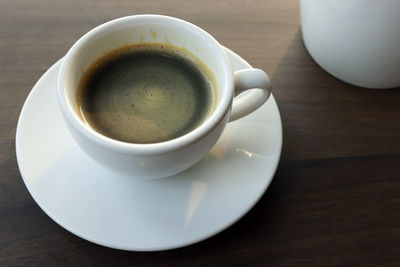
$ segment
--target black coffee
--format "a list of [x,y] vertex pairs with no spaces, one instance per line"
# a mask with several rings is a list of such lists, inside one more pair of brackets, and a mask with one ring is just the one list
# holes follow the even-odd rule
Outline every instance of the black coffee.
[[215,83],[211,73],[197,58],[185,50],[171,45],[152,43],[145,43],[121,48],[108,53],[97,60],[85,71],[78,86],[77,103],[79,111],[85,122],[98,132],[111,138],[130,143],[154,143],[169,140],[184,135],[202,123],[212,110],[214,100]]

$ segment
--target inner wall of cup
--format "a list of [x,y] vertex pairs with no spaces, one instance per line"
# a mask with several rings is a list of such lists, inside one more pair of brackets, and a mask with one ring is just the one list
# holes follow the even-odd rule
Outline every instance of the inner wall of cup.
[[72,54],[69,58],[70,66],[66,85],[68,89],[67,97],[72,107],[76,107],[76,101],[75,94],[81,77],[83,73],[90,65],[95,60],[109,51],[113,50],[120,47],[132,44],[146,42],[153,42],[170,44],[184,48],[199,58],[211,71],[214,75],[215,80],[217,84],[218,105],[226,90],[226,64],[222,55],[220,46],[211,38],[189,25],[177,23],[145,23],[140,23],[135,25],[124,23],[110,25],[102,29],[98,28],[94,29],[77,42],[75,50],[71,49]]

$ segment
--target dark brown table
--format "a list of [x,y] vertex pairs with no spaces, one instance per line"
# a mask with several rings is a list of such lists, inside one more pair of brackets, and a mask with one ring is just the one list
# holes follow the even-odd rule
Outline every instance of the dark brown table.
[[[400,266],[400,90],[370,90],[351,86],[334,78],[321,69],[310,57],[301,40],[298,0],[166,1],[65,1],[35,0],[25,1],[1,0],[0,6],[0,266],[28,265],[71,266],[110,265],[166,266],[187,265],[246,265],[264,266],[268,265],[305,266]],[[24,185],[19,172],[15,155],[15,131],[19,113],[30,90],[39,77],[56,61],[63,56],[71,45],[82,35],[95,26],[113,18],[138,13],[156,13],[176,16],[190,21],[207,30],[223,44],[235,51],[256,67],[264,69],[272,78],[275,97],[281,112],[284,138],[281,161],[272,184],[257,205],[240,221],[225,231],[205,241],[184,248],[161,252],[142,253],[115,250],[96,245],[76,237],[55,223],[37,206]]]

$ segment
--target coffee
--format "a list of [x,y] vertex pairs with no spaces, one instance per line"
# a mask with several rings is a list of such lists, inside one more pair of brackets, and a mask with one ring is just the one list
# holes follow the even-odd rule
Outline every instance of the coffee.
[[77,108],[83,120],[96,131],[111,138],[125,142],[134,143],[155,143],[170,140],[186,134],[201,124],[212,111],[215,100],[216,85],[213,75],[205,65],[196,57],[184,49],[169,44],[151,43],[143,43],[120,48],[107,53],[95,61],[83,74],[77,89]]

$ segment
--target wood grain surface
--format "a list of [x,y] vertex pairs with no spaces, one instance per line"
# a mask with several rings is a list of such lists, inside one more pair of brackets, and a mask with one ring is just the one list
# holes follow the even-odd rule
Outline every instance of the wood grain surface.
[[[299,18],[298,0],[262,0],[182,1],[176,0],[138,1],[100,1],[0,0],[0,266],[30,265],[37,266],[98,266],[107,265],[160,266],[233,266],[237,265],[262,266],[400,266],[400,90],[368,90],[345,84],[326,73],[311,59],[302,42]],[[222,43],[249,61],[253,66],[263,69],[271,75],[274,89],[273,93],[280,109],[283,123],[283,152],[280,165],[271,185],[259,203],[240,221],[225,231],[205,241],[184,248],[161,252],[144,253],[121,251],[102,247],[78,238],[55,223],[37,206],[24,185],[19,172],[15,155],[15,130],[20,110],[33,85],[52,64],[64,55],[71,45],[83,34],[98,24],[122,16],[143,13],[153,13],[171,15],[193,22],[208,31]]]

